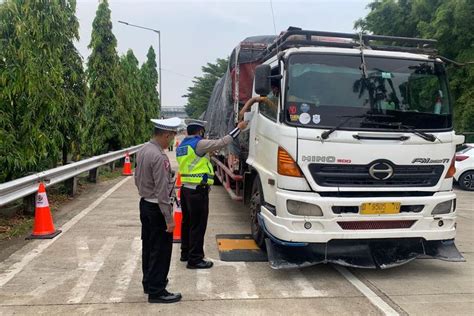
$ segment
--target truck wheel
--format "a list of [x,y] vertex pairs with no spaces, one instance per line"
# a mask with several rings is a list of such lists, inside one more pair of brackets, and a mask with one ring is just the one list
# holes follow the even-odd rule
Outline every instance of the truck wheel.
[[261,184],[259,178],[260,177],[256,177],[254,181],[252,189],[252,193],[250,201],[250,206],[251,228],[251,233],[253,238],[258,246],[263,250],[265,250],[265,234],[262,228],[259,224],[257,214],[260,213],[260,209],[262,202],[262,196],[261,191],[262,193]]
[[461,175],[459,178],[458,183],[459,185],[463,190],[474,191],[474,170],[469,170]]

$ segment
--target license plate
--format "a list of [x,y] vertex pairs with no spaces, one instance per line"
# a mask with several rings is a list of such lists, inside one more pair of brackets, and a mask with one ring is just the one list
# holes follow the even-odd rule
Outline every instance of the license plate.
[[401,203],[399,202],[388,202],[386,203],[362,203],[360,207],[360,214],[368,215],[379,214],[396,214],[400,213],[400,207]]

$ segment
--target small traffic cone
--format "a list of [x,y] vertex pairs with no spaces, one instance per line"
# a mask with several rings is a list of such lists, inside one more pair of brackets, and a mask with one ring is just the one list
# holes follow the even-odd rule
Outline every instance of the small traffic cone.
[[36,198],[35,216],[33,230],[32,234],[25,239],[51,239],[58,235],[62,230],[55,230],[47,196],[44,184],[40,182]]
[[181,236],[182,216],[182,212],[181,207],[178,206],[174,211],[174,215],[175,227],[173,231],[173,242],[176,243],[180,243],[181,241]]
[[125,156],[125,161],[124,163],[122,175],[126,176],[130,176],[133,175],[131,168],[130,157],[128,153],[128,151]]
[[[181,188],[182,184],[181,177],[180,173],[178,173],[176,178],[175,187],[180,188]],[[180,193],[180,190],[177,192]]]
[[[175,227],[173,233],[173,242],[176,243],[180,243],[181,241],[181,233],[182,219],[181,198],[181,177],[179,173],[178,174],[176,182],[176,186],[178,187],[176,195],[176,198],[178,202],[176,203],[177,207],[174,211],[174,217]],[[179,187],[178,185],[179,182]]]

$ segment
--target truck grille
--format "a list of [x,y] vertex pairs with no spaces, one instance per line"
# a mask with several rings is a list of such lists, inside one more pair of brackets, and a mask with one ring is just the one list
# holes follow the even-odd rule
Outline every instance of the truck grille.
[[429,165],[425,166],[411,165],[398,165],[390,164],[393,169],[393,175],[389,178],[384,180],[374,179],[369,173],[369,169],[372,164],[364,165],[348,165],[326,164],[310,164],[308,168],[317,184],[321,186],[326,186],[333,187],[337,186],[342,187],[363,187],[367,186],[378,187],[426,187],[435,186],[439,180],[444,170],[444,165]]
[[416,221],[414,220],[391,220],[389,221],[350,221],[338,222],[340,227],[345,230],[366,230],[387,229],[406,229],[411,227]]

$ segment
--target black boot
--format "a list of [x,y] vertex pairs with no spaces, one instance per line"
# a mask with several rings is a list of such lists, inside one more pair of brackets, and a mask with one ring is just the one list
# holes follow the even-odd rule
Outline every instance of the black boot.
[[171,293],[166,290],[162,290],[164,291],[160,294],[150,294],[148,297],[148,302],[151,303],[172,303],[180,301],[182,297],[181,293]]
[[190,264],[189,261],[186,267],[189,269],[208,269],[212,267],[214,262],[206,260],[203,260],[196,264]]

